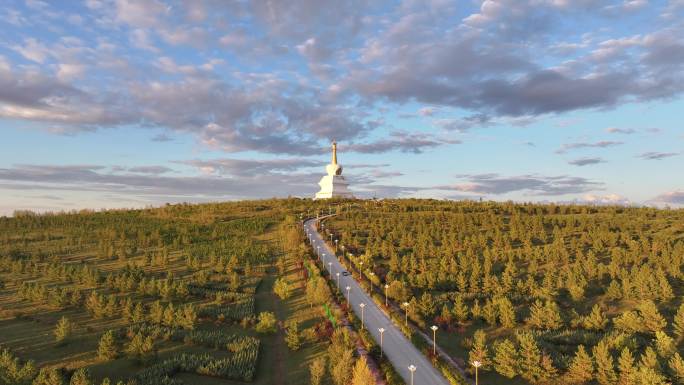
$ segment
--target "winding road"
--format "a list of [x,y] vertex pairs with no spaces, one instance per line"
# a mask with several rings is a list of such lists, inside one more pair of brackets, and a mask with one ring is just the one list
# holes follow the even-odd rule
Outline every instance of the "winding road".
[[[413,385],[449,385],[448,381],[441,375],[421,352],[409,341],[399,329],[361,287],[351,275],[345,276],[340,275],[339,284],[343,295],[350,301],[353,310],[361,320],[362,314],[361,304],[365,304],[363,311],[364,324],[378,344],[380,344],[380,335],[379,328],[384,328],[382,347],[385,355],[407,384],[411,385],[411,371],[407,368],[411,365],[415,366]],[[337,282],[336,274],[345,271],[334,253],[324,241],[316,230],[316,223],[320,218],[315,218],[304,221],[304,227],[309,236],[314,252],[320,251],[319,257],[332,278]],[[350,290],[345,290],[348,285]]]

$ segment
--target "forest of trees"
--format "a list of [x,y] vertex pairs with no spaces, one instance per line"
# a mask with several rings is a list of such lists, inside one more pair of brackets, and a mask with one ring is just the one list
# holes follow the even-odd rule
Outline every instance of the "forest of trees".
[[[276,330],[278,321],[272,312],[256,313],[255,292],[280,251],[280,243],[264,239],[264,234],[279,228],[286,219],[295,225],[294,217],[325,206],[298,199],[285,199],[194,205],[182,204],[139,210],[113,210],[94,212],[33,214],[21,213],[12,218],[0,217],[0,384],[86,384],[120,382],[124,384],[182,384],[176,373],[186,373],[251,382],[255,377],[261,339]],[[190,352],[182,346],[193,346]]]
[[420,200],[366,201],[327,221],[326,230],[332,232],[355,266],[364,266],[363,273],[377,284],[389,284],[388,296],[399,303],[409,302],[409,318],[420,328],[439,325],[441,335],[456,336],[445,348],[468,363],[478,359],[483,365],[480,370],[490,382],[503,384],[510,379],[524,383],[625,385],[684,384],[682,341],[684,337],[683,266],[684,260],[684,210],[625,207],[613,207]]

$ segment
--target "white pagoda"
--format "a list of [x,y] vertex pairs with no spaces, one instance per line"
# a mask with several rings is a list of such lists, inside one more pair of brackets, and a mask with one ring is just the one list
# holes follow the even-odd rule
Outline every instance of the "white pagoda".
[[341,175],[343,170],[342,166],[337,163],[337,145],[335,141],[332,142],[332,162],[326,166],[327,175],[323,176],[318,184],[321,187],[320,191],[315,194],[315,199],[346,198],[353,198],[352,194],[348,189],[348,184],[344,177]]

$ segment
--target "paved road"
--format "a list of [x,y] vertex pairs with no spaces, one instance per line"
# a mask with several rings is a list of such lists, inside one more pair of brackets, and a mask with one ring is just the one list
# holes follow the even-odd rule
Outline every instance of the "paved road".
[[[418,368],[414,373],[414,385],[449,385],[448,381],[437,371],[427,359],[403,334],[391,321],[379,307],[359,285],[351,275],[347,276],[340,275],[340,285],[343,295],[347,297],[346,287],[350,286],[349,297],[353,310],[360,319],[362,315],[360,304],[364,302],[365,306],[363,312],[364,324],[376,341],[380,344],[380,333],[378,329],[382,327],[386,330],[383,335],[383,352],[408,385],[411,385],[411,374],[408,369],[409,365],[414,365]],[[315,252],[320,249],[319,256],[324,263],[326,269],[330,270],[331,276],[336,280],[336,273],[344,271],[344,269],[333,252],[322,239],[315,226],[316,219],[309,219],[303,225],[311,236],[311,243]]]

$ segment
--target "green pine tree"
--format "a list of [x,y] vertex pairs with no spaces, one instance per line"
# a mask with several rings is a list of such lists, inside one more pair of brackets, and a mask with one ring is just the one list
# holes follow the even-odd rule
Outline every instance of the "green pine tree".
[[599,305],[595,304],[592,308],[590,314],[584,317],[582,321],[584,328],[591,330],[604,330],[608,322],[604,313]]
[[473,345],[469,352],[469,361],[470,363],[478,361],[482,364],[481,370],[486,370],[489,365],[488,354],[488,350],[486,344],[486,336],[485,332],[481,330],[474,331],[473,340]]
[[661,358],[667,359],[675,352],[676,348],[674,340],[663,331],[656,331],[654,343],[656,351]]
[[519,363],[518,361],[519,372],[522,378],[530,382],[534,383],[542,376],[540,363],[541,361],[541,352],[534,337],[530,332],[522,331],[516,334],[519,347]]
[[592,359],[586,351],[583,345],[579,345],[574,357],[572,360],[568,369],[567,376],[569,383],[576,384],[584,384],[593,379],[594,375],[594,367]]
[[518,372],[517,370],[518,364],[518,353],[514,344],[509,339],[503,339],[496,344],[495,349],[495,354],[493,360],[495,370],[501,375],[510,379],[516,376]]
[[455,298],[453,310],[453,314],[456,320],[461,324],[468,320],[468,314],[469,313],[468,308],[463,299],[462,296],[459,295]]
[[367,385],[376,383],[375,377],[368,366],[367,361],[365,356],[361,356],[356,362],[356,364],[354,367],[352,379],[352,385]]
[[311,385],[321,385],[322,381],[325,374],[326,365],[326,361],[325,357],[318,357],[311,363],[309,367],[310,375],[310,381]]
[[347,385],[351,380],[351,375],[354,363],[353,354],[353,349],[346,349],[341,355],[330,360],[330,364],[333,365],[330,371],[333,382],[337,385]]
[[72,325],[70,321],[64,315],[59,321],[56,326],[54,332],[55,337],[55,341],[59,344],[64,344],[70,336],[72,332]]
[[673,377],[676,381],[677,384],[684,384],[684,360],[677,351],[672,356],[668,362],[668,366]]
[[98,356],[101,360],[108,361],[116,358],[118,354],[116,343],[113,331],[110,330],[104,333],[100,339],[98,346],[97,353]]
[[677,342],[681,342],[684,338],[684,301],[679,307],[674,318],[673,324],[674,328],[674,333],[677,338]]
[[649,300],[641,302],[637,307],[639,313],[643,320],[643,326],[645,330],[654,333],[662,330],[667,326],[667,322],[663,316],[659,312],[654,302]]
[[287,345],[290,350],[295,351],[299,350],[301,346],[300,336],[298,328],[298,324],[296,320],[293,320],[287,323],[286,329],[285,340]]
[[624,347],[618,359],[618,370],[619,374],[618,385],[634,385],[634,374],[635,376],[634,358],[629,348],[628,347]]
[[60,369],[52,368],[50,369],[46,368],[42,368],[34,379],[31,383],[31,385],[66,385],[66,381]]
[[613,358],[607,344],[601,341],[592,349],[593,356],[596,366],[596,379],[599,384],[604,385],[614,385],[617,381],[617,376],[615,371]]
[[82,368],[75,371],[70,380],[69,385],[95,385],[93,381],[87,368]]

